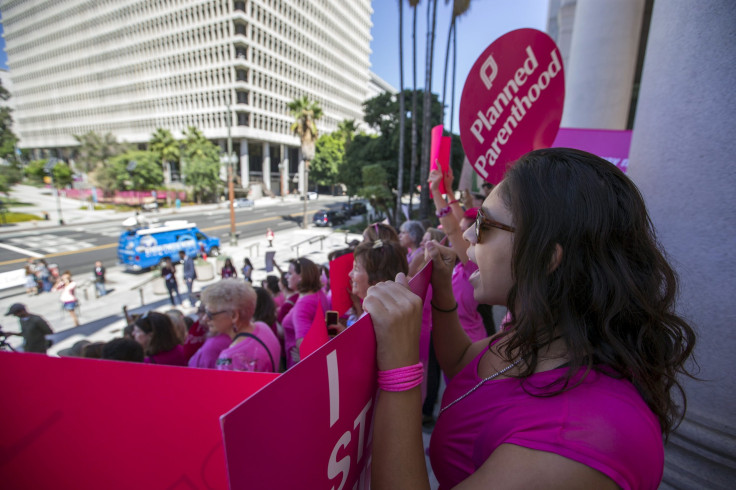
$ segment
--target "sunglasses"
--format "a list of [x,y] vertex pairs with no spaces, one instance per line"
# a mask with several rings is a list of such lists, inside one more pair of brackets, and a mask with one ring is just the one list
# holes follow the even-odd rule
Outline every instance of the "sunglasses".
[[204,312],[207,318],[211,320],[212,319],[216,316],[220,314],[228,312],[230,310],[223,310],[215,312],[212,312],[208,310],[204,310],[206,311]]
[[513,233],[515,232],[515,228],[498,222],[494,220],[492,220],[485,216],[482,208],[478,208],[477,214],[475,222],[475,226],[476,242],[480,243],[482,239],[482,230],[485,228],[496,228]]

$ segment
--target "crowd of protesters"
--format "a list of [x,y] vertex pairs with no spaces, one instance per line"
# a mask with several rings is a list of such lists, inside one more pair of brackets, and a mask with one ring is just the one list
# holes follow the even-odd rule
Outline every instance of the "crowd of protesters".
[[[661,478],[663,462],[662,436],[671,431],[680,411],[671,393],[696,341],[691,327],[674,313],[675,275],[658,247],[642,198],[631,181],[612,164],[592,155],[570,149],[548,149],[523,156],[497,187],[484,186],[483,193],[455,199],[452,191],[443,197],[439,188],[453,189],[453,173],[431,172],[428,180],[438,218],[432,222],[406,221],[397,229],[384,222],[366,226],[362,241],[330,254],[330,259],[353,252],[349,292],[353,305],[337,322],[326,325],[333,336],[351,327],[365,311],[371,315],[376,335],[379,395],[374,414],[373,479],[377,486],[392,488],[424,488],[424,452],[418,432],[422,425],[433,426],[438,386],[443,372],[448,384],[429,450],[434,472],[443,488],[464,482],[486,487],[496,479],[507,487],[558,486],[573,481],[590,488],[656,488]],[[318,312],[333,310],[329,264],[319,265],[304,257],[287,261],[285,272],[273,261],[280,275],[270,276],[256,288],[250,282],[251,263],[246,260],[241,275],[227,258],[220,279],[203,290],[195,317],[186,317],[177,310],[161,313],[152,310],[129,320],[122,337],[107,343],[76,344],[68,355],[233,371],[283,372],[301,362],[300,347]],[[434,265],[427,297],[419,299],[407,289],[408,281],[430,260]],[[35,329],[26,344],[39,345],[46,327],[15,304],[10,311]],[[490,304],[509,308],[497,332]],[[169,262],[161,272],[174,277],[174,268]],[[178,289],[168,288],[172,304]],[[69,278],[54,287],[68,288]]]

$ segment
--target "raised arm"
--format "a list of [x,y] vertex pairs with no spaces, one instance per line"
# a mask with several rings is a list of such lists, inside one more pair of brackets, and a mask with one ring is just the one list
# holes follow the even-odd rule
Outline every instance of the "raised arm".
[[[468,260],[467,253],[468,244],[462,236],[462,231],[460,227],[460,221],[456,216],[455,208],[457,209],[462,219],[463,212],[457,200],[453,200],[449,205],[440,193],[439,190],[440,183],[445,179],[445,189],[449,191],[447,176],[443,176],[439,170],[431,170],[428,182],[433,195],[433,200],[437,210],[435,215],[439,218],[443,230],[448,237],[453,251],[464,265]],[[452,176],[449,179],[449,186],[452,182]],[[452,175],[450,170],[449,176]]]
[[433,330],[432,329],[433,344],[438,361],[443,371],[448,377],[452,377],[460,371],[469,360],[468,351],[474,345],[462,327],[457,312],[457,303],[452,288],[452,272],[456,258],[453,249],[439,245],[435,240],[426,244],[426,252],[429,259],[433,261],[432,281],[433,295],[431,306]]
[[[375,489],[393,489],[424,490],[430,488],[424,454],[421,426],[421,393],[418,385],[405,391],[385,391],[381,389],[376,403],[373,436],[371,487]],[[421,327],[422,300],[408,290],[406,276],[401,273],[397,275],[397,282],[384,282],[370,288],[364,302],[364,308],[371,316],[376,336],[378,370],[385,371],[415,365],[419,360],[419,335]]]

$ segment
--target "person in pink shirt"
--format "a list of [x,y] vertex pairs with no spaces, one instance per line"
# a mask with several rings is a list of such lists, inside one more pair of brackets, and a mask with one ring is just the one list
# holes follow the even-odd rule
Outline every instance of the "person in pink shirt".
[[[631,180],[613,164],[594,155],[565,147],[532,151],[515,162],[485,200],[472,227],[463,234],[470,244],[466,255],[479,269],[468,277],[478,302],[508,307],[510,317],[503,330],[491,338],[473,343],[459,322],[457,301],[450,286],[457,257],[453,250],[430,241],[426,249],[432,260],[434,346],[440,365],[450,379],[431,440],[429,455],[441,488],[546,488],[657,489],[662,478],[664,457],[663,441],[683,415],[684,393],[676,375],[689,373],[685,366],[695,345],[695,332],[676,312],[677,277],[659,246],[641,194]],[[420,393],[415,372],[418,361],[422,300],[409,292],[406,278],[401,274],[393,281],[371,287],[363,306],[372,318],[376,337],[379,380],[411,379],[394,392],[384,380],[374,410],[371,484],[377,488],[429,488],[421,436]]]
[[227,329],[219,331],[211,327],[210,322],[207,316],[207,310],[205,305],[201,304],[198,310],[197,320],[190,330],[187,341],[183,344],[185,353],[195,348],[188,361],[188,367],[215,369],[217,359],[221,352],[229,346],[231,342],[231,337]]
[[262,372],[277,372],[279,359],[281,354],[279,342],[269,326],[261,322],[254,322],[253,317],[256,307],[256,293],[250,283],[232,278],[222,280],[207,287],[202,294],[202,302],[205,306],[205,313],[212,331],[228,336],[230,342],[219,354],[215,363],[216,368],[222,370]]
[[287,370],[300,361],[299,348],[304,337],[310,329],[319,305],[321,305],[323,313],[329,310],[329,303],[322,289],[319,267],[310,260],[303,257],[290,261],[288,276],[289,288],[298,290],[299,296],[293,307],[284,318],[282,324],[284,331]]
[[144,363],[161,364],[179,366],[187,366],[187,360],[182,346],[170,318],[164,314],[153,311],[149,311],[134,322],[133,338],[142,345],[145,354]]

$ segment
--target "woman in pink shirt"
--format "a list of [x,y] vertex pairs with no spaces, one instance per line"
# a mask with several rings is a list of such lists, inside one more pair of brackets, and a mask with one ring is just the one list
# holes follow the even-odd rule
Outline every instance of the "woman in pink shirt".
[[256,307],[256,293],[250,284],[244,281],[231,278],[222,280],[207,287],[202,294],[202,302],[205,306],[205,313],[212,331],[229,336],[230,342],[218,355],[215,368],[222,370],[262,372],[277,372],[281,352],[279,342],[269,326],[261,322],[254,322],[253,317]]
[[145,354],[144,363],[187,366],[187,360],[182,346],[170,318],[166,315],[155,311],[149,311],[134,322],[133,336],[136,341],[142,345]]
[[[603,159],[578,150],[555,148],[532,151],[515,163],[482,204],[475,223],[463,236],[469,241],[468,258],[479,267],[469,278],[478,302],[507,306],[511,315],[507,327],[489,341],[472,342],[458,320],[457,303],[450,286],[456,256],[452,250],[432,242],[426,246],[433,261],[433,332],[438,361],[450,379],[430,445],[432,466],[441,488],[592,488],[658,488],[663,473],[663,434],[666,438],[683,413],[674,399],[684,395],[675,375],[688,373],[684,366],[693,349],[696,338],[691,327],[675,313],[676,276],[659,247],[639,189],[616,167]],[[421,439],[420,396],[418,386],[400,391],[380,391],[374,414],[372,469],[372,484],[377,488],[429,488]],[[370,290],[363,306],[372,316],[377,342],[377,364],[382,372],[416,364],[418,360],[422,301],[407,290],[405,277],[399,275],[396,282],[381,283]],[[381,379],[395,379],[394,371]]]
[[322,289],[319,267],[310,260],[305,258],[301,258],[290,261],[288,276],[289,288],[298,290],[299,296],[293,307],[284,318],[282,324],[284,331],[287,369],[300,361],[299,348],[304,337],[310,329],[319,305],[321,305],[323,313],[329,310],[329,303]]

